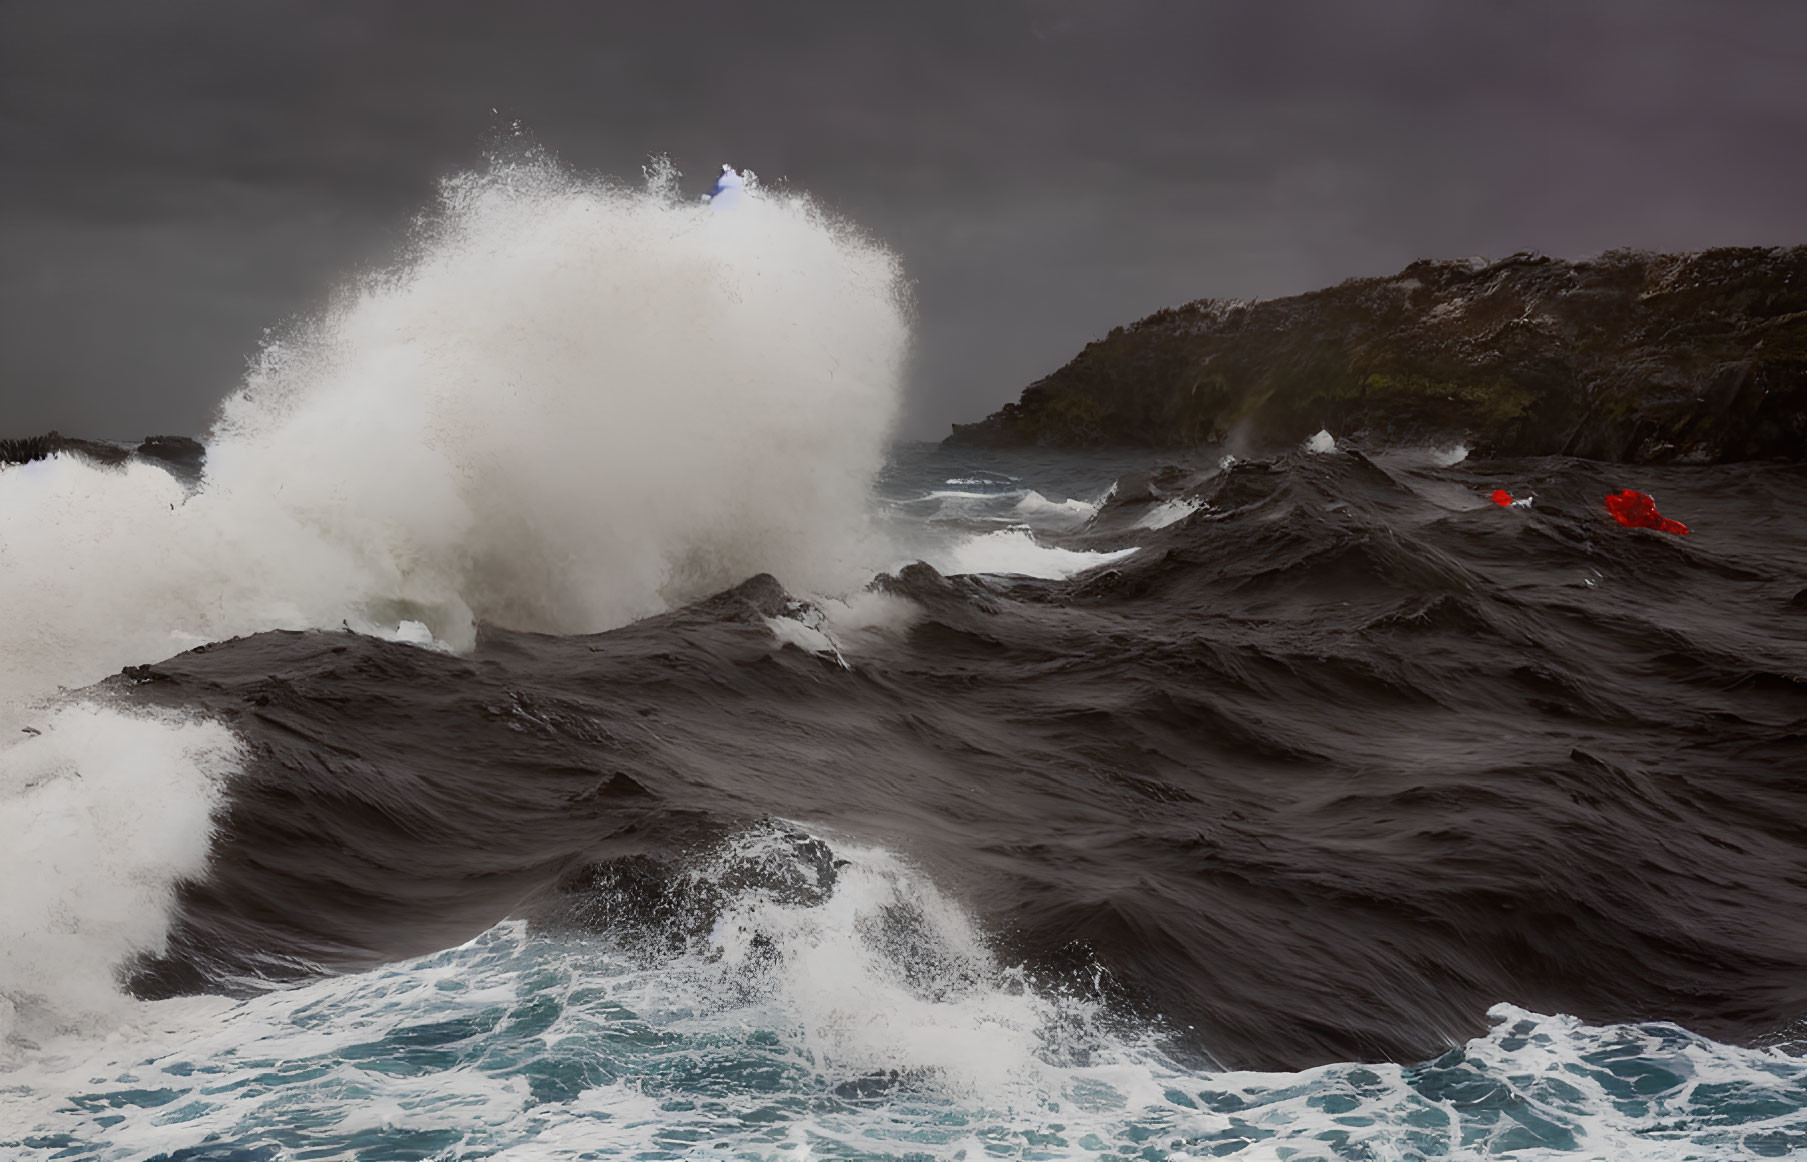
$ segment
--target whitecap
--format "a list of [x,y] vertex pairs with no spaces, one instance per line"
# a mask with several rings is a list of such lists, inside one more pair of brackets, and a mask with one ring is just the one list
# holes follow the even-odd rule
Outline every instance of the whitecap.
[[1015,574],[1050,579],[1065,579],[1081,572],[1127,558],[1136,552],[1135,548],[1113,551],[1074,550],[1040,544],[1028,527],[1013,527],[969,538],[945,550],[941,559],[930,561],[947,574],[976,573]]

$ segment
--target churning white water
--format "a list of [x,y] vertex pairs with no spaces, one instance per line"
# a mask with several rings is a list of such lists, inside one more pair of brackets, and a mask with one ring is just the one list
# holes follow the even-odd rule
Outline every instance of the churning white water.
[[[1669,1025],[1594,1027],[1498,1005],[1493,1031],[1422,1066],[1331,1064],[1297,1073],[1197,1072],[1170,1061],[1143,1036],[1115,1029],[1093,1001],[1044,992],[991,957],[971,920],[917,871],[882,849],[837,846],[847,860],[826,900],[802,903],[760,887],[737,887],[715,925],[684,950],[652,964],[606,940],[533,933],[511,920],[457,949],[241,1001],[202,996],[151,1003],[104,1045],[79,1046],[0,1098],[0,1145],[31,1143],[33,1156],[125,1161],[152,1158],[501,1158],[530,1162],[607,1157],[797,1159],[1201,1159],[1230,1156],[1263,1160],[1563,1158],[1703,1159],[1790,1156],[1806,1094],[1800,1063],[1777,1052],[1721,1046]],[[774,836],[758,829],[737,839],[737,859]]]

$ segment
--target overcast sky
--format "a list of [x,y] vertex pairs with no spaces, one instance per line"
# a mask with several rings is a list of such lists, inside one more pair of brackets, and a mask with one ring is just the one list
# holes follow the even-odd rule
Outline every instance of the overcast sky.
[[446,173],[475,163],[500,120],[519,119],[540,142],[578,168],[634,178],[649,154],[668,153],[701,191],[724,159],[805,189],[892,244],[915,280],[920,324],[906,434],[931,438],[986,413],[1116,324],[1197,296],[1275,296],[1396,269],[1421,256],[1503,255],[1523,248],[1576,257],[1619,246],[1671,249],[1807,242],[1807,2],[1248,1],[1020,0],[788,3],[156,0],[0,0],[0,436],[47,430],[116,437],[202,430],[268,327],[312,309],[348,273],[382,259]]

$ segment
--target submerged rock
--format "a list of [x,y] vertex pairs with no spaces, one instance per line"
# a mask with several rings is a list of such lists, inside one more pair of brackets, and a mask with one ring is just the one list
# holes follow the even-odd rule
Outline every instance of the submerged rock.
[[157,463],[181,479],[192,484],[198,481],[204,470],[206,455],[206,447],[194,438],[182,436],[151,436],[142,441],[134,451],[138,457]]
[[1065,366],[1025,389],[1020,399],[974,425],[956,425],[948,442],[967,445],[1174,448],[1229,442],[1270,450],[1297,445],[1322,429],[1377,445],[1464,442],[1481,455],[1569,455],[1643,463],[1728,461],[1777,457],[1800,461],[1807,446],[1807,247],[1715,249],[1685,256],[1616,251],[1577,263],[1524,253],[1497,262],[1424,260],[1389,278],[1355,279],[1322,291],[1266,301],[1203,300],[1160,311],[1091,344]]

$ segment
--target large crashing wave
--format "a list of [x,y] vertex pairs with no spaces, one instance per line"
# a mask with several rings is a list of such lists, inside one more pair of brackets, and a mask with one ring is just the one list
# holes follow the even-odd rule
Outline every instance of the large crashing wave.
[[[580,178],[538,154],[449,180],[404,261],[357,282],[320,316],[265,346],[242,387],[224,402],[197,491],[144,463],[110,470],[70,456],[0,470],[0,738],[0,824],[0,835],[24,835],[49,814],[84,820],[64,841],[9,855],[8,877],[43,884],[45,896],[4,911],[0,945],[63,950],[0,960],[1,1022],[56,992],[53,960],[115,962],[123,951],[156,947],[161,921],[110,926],[84,902],[104,898],[151,911],[171,876],[196,872],[206,847],[208,780],[174,779],[168,752],[214,756],[200,767],[216,771],[232,750],[224,731],[115,722],[106,730],[171,733],[167,744],[94,754],[103,709],[72,717],[35,708],[48,695],[203,642],[274,628],[339,627],[392,633],[415,621],[453,647],[470,643],[476,621],[552,633],[597,632],[766,571],[798,590],[837,591],[870,576],[866,496],[892,430],[909,333],[907,297],[896,257],[797,195],[756,191],[728,214],[679,199],[670,167],[656,166],[641,190]],[[65,929],[56,942],[40,939],[49,915]],[[146,845],[180,817],[180,835]],[[200,810],[169,810],[172,796]]]
[[597,632],[767,570],[795,589],[832,589],[864,579],[848,546],[859,544],[868,482],[883,460],[909,331],[897,260],[796,196],[759,195],[728,215],[678,201],[663,169],[640,191],[583,181],[538,157],[451,180],[408,261],[365,279],[319,318],[265,348],[242,389],[227,399],[210,441],[207,476],[195,496],[152,467],[106,470],[69,458],[0,472],[0,527],[6,546],[0,596],[12,616],[0,629],[0,657],[39,676],[7,699],[90,681],[126,661],[155,660],[181,644],[272,628],[423,621],[453,644],[469,639],[473,619],[546,632]]

